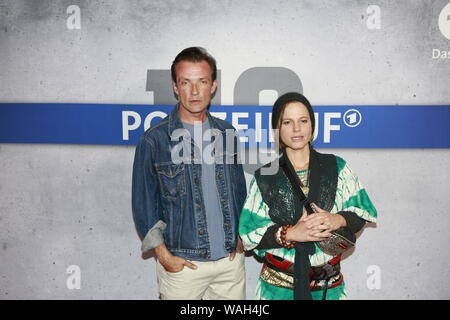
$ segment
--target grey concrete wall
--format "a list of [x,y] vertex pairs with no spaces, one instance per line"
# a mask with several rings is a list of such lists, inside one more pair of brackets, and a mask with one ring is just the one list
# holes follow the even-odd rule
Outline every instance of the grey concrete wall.
[[[235,83],[241,73],[252,67],[285,67],[295,72],[301,80],[304,92],[314,104],[450,104],[450,59],[433,59],[432,50],[450,51],[450,41],[438,27],[438,18],[447,1],[232,1],[0,1],[0,102],[75,102],[152,104],[155,94],[146,90],[147,69],[168,69],[174,57],[182,48],[193,45],[205,46],[216,58],[221,71],[221,103],[233,104]],[[128,299],[156,299],[158,295],[153,259],[142,260],[131,215],[130,200],[133,147],[74,145],[0,144],[0,299]],[[355,250],[342,263],[350,299],[450,299],[447,281],[450,276],[449,229],[449,149],[326,149],[345,158],[362,181],[379,212],[379,222],[364,229]],[[252,299],[260,266],[254,259],[247,258],[247,297]],[[67,19],[72,15],[65,12],[71,4],[81,8],[81,29],[67,29]],[[68,267],[79,266],[81,289],[70,289]],[[368,9],[368,5],[379,5],[379,19]],[[268,95],[259,104],[271,104],[276,97]]]

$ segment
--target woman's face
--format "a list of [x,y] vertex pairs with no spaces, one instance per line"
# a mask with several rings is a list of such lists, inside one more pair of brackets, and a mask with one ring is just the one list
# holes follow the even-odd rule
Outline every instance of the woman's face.
[[286,106],[282,115],[279,127],[280,143],[284,144],[285,148],[289,148],[295,150],[299,150],[307,146],[312,137],[312,125],[308,110],[301,102],[289,102]]

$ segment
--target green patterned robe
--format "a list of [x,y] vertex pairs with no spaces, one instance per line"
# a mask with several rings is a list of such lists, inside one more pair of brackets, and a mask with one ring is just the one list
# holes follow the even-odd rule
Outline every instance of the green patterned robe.
[[[268,213],[269,209],[263,200],[254,176],[250,183],[249,191],[240,218],[239,231],[245,250],[253,250],[256,255],[264,258],[265,252],[281,257],[294,263],[295,249],[278,248],[268,249],[255,249],[269,227],[275,224],[271,219]],[[354,212],[363,219],[369,222],[376,222],[377,216],[377,212],[364,189],[359,181],[358,177],[352,172],[344,160],[340,157],[336,157],[338,168],[338,179],[336,195],[333,207],[330,213],[336,213],[340,211],[350,211]],[[259,299],[289,300],[293,299],[293,290],[277,287],[269,284],[259,278],[256,290],[256,298]],[[315,253],[309,256],[311,266],[319,266],[324,264],[335,257],[321,251],[319,247],[315,243]],[[344,281],[342,284],[334,288],[329,289],[327,293],[327,299],[332,300],[346,298]],[[307,170],[297,172],[305,185],[306,183]],[[312,294],[313,299],[321,299],[322,295],[322,291],[313,291]]]

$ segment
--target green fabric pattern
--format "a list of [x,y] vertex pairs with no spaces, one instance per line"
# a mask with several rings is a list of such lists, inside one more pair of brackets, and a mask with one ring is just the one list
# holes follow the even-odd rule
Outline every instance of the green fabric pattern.
[[[261,279],[258,279],[257,287],[256,291],[258,296],[262,300],[293,300],[294,297],[293,290],[285,288],[274,286],[268,283]],[[333,288],[327,290],[326,300],[341,300],[346,299],[345,282],[341,282],[343,283]],[[323,291],[312,291],[311,294],[313,300],[322,300]]]
[[[268,213],[269,209],[263,200],[255,178],[253,176],[250,186],[246,201],[240,217],[239,232],[246,250],[252,250],[258,256],[263,257],[266,251],[294,263],[296,249],[277,248],[261,250],[255,249],[261,240],[267,229],[274,224]],[[336,213],[340,211],[350,211],[354,212],[363,219],[369,222],[376,222],[377,218],[377,211],[358,178],[351,170],[342,158],[336,156],[338,169],[338,181],[334,205],[330,213]],[[259,279],[256,291],[256,295],[257,299],[275,299],[279,300],[288,299],[292,299],[293,294],[292,290],[280,288],[270,285]],[[316,250],[314,254],[309,255],[310,262],[312,266],[319,266],[324,264],[334,258],[334,257],[321,251],[319,247],[315,245]],[[344,283],[337,287],[329,290],[327,293],[327,298],[332,299],[339,299],[345,297],[345,286]],[[306,186],[308,170],[296,171]],[[319,295],[321,300],[321,293],[313,292],[313,298]]]

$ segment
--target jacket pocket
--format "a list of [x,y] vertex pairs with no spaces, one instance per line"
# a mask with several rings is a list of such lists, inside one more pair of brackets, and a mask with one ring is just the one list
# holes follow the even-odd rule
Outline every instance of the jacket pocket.
[[185,164],[171,164],[157,164],[155,165],[160,185],[161,193],[164,197],[173,199],[178,198],[186,194],[186,183]]

